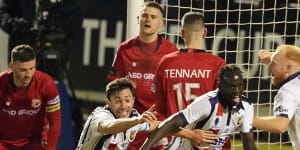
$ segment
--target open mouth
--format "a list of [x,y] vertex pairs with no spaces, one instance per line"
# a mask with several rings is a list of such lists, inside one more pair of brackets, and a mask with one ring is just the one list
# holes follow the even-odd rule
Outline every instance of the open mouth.
[[240,101],[240,96],[235,96],[234,95],[233,100],[235,103],[239,103]]
[[149,28],[152,26],[146,24],[145,26],[144,24],[144,27]]

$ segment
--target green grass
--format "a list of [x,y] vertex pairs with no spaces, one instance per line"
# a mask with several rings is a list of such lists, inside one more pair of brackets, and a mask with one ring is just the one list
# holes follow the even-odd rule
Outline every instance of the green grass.
[[[275,144],[259,143],[257,144],[256,142],[258,150],[293,150],[292,147],[292,145],[290,144],[282,144],[280,147],[280,144]],[[235,150],[243,150],[242,143],[240,140],[235,140],[233,141],[232,139],[232,148],[230,149]]]

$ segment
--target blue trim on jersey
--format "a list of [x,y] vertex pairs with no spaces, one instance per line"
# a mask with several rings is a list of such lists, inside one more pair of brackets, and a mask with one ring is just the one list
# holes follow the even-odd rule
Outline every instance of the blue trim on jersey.
[[201,129],[209,119],[214,111],[215,107],[219,100],[218,101],[218,96],[214,96],[216,97],[210,97],[209,101],[211,105],[211,110],[209,116],[203,120],[202,120],[196,124],[195,129]]
[[188,123],[188,122],[184,115],[182,111],[180,111],[178,115],[179,115],[179,116],[183,122],[183,126],[182,127],[186,126]]
[[143,131],[147,131],[148,130],[150,126],[148,122],[147,121],[145,128],[144,127]]
[[288,118],[288,114],[284,114],[282,113],[280,114],[276,116],[278,116]]
[[300,76],[300,71],[297,72],[290,76],[284,81],[282,83],[279,87],[280,88],[286,83],[290,81],[299,76]]

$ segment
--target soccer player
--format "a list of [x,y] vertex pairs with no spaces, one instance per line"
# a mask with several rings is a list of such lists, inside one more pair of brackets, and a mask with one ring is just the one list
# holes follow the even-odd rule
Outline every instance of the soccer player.
[[165,135],[172,134],[181,130],[180,128],[190,124],[194,124],[195,128],[198,128],[206,130],[210,130],[217,134],[218,138],[213,144],[200,144],[197,148],[203,147],[201,148],[207,147],[207,149],[217,150],[221,150],[227,138],[231,135],[233,131],[240,130],[243,143],[244,150],[255,150],[256,148],[253,137],[252,129],[253,111],[253,104],[246,97],[242,95],[243,89],[243,83],[242,74],[239,68],[234,66],[225,66],[220,69],[218,76],[219,78],[218,89],[207,93],[199,97],[185,109],[171,116],[167,119],[152,132],[142,147],[141,150],[147,150],[160,139]]
[[[140,26],[139,35],[128,40],[122,43],[119,48],[112,67],[107,78],[111,81],[117,78],[123,77],[127,77],[133,81],[136,85],[136,100],[134,104],[134,108],[140,113],[142,113],[151,107],[154,103],[154,99],[151,93],[151,88],[157,67],[158,63],[163,56],[171,52],[177,51],[176,46],[164,38],[158,35],[158,29],[164,25],[163,18],[163,10],[159,4],[154,2],[145,2],[143,8],[140,13],[138,17],[138,22]],[[135,139],[140,141],[133,142],[134,146],[130,149],[139,148],[147,137],[148,136],[144,134],[140,136]]]
[[[129,143],[133,141],[136,137],[136,133],[140,131],[150,131],[157,127],[158,124],[156,116],[155,117],[154,105],[152,106],[146,111],[141,115],[134,109],[133,110],[133,106],[135,99],[135,87],[134,83],[130,80],[126,78],[120,78],[111,82],[106,86],[107,104],[105,107],[97,107],[91,114],[87,120],[81,135],[78,145],[77,150],[111,149],[120,149],[124,150],[128,148]],[[204,135],[198,139],[207,142],[215,138],[214,136],[198,130],[198,134]],[[184,131],[181,135],[185,137],[193,139],[197,138],[197,134],[195,137],[194,131]]]
[[[183,16],[182,20],[181,35],[184,40],[185,46],[186,47],[163,57],[158,66],[158,70],[156,74],[152,88],[152,92],[154,93],[156,109],[158,113],[158,118],[161,122],[166,118],[175,113],[186,108],[195,98],[204,94],[217,88],[218,78],[217,74],[219,69],[226,64],[224,60],[203,50],[203,39],[205,38],[207,31],[204,24],[204,19],[202,14],[198,12],[188,12]],[[188,141],[183,141],[178,137],[177,140],[173,139],[170,143],[173,143],[172,147],[179,147],[175,144],[182,144],[188,142],[187,145],[190,145]]]
[[[27,45],[19,45],[14,48],[11,53],[11,61],[10,66],[11,70],[0,73],[0,149],[3,150],[15,149],[30,150],[36,149],[40,150],[44,149],[49,150],[55,150],[60,131],[61,121],[60,100],[56,86],[53,79],[48,75],[35,69],[36,65],[36,57],[33,49]],[[48,132],[46,131],[47,121],[49,122],[49,128]]]
[[300,149],[300,92],[300,48],[295,46],[289,45],[280,45],[276,50],[273,54],[273,52],[262,51],[258,54],[263,63],[269,64],[269,70],[272,75],[272,84],[277,87],[279,87],[278,93],[276,95],[274,99],[274,117],[254,117],[253,126],[260,129],[270,132],[282,133],[288,130],[289,137],[293,146],[294,150]]

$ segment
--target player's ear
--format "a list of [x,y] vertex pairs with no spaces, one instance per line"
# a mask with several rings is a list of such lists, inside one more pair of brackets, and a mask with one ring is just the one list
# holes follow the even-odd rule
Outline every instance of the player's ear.
[[111,108],[111,104],[112,105],[110,100],[109,99],[105,99],[107,100],[105,101],[107,105]]
[[139,25],[139,22],[140,16],[137,16],[137,22]]
[[204,39],[206,37],[207,33],[207,28],[204,28],[203,31],[203,35],[202,35]]
[[183,40],[184,38],[184,29],[182,27],[181,32],[181,36]]
[[11,61],[9,64],[9,67],[12,69],[10,70],[14,70],[14,67]]

